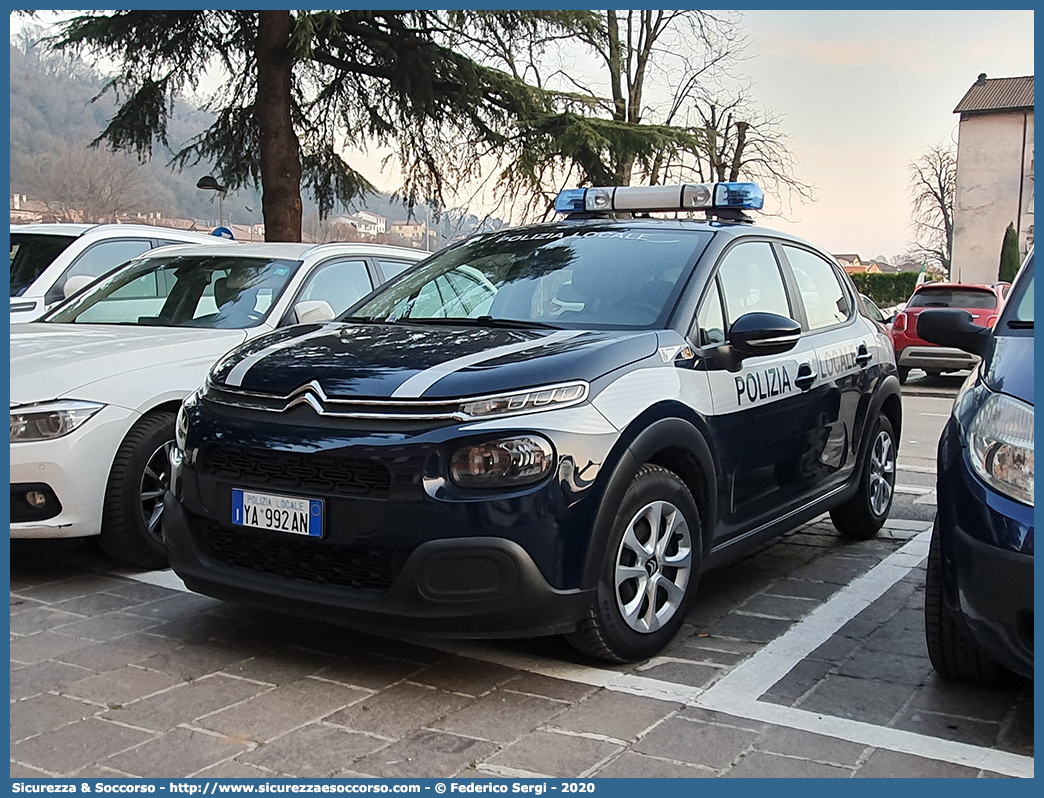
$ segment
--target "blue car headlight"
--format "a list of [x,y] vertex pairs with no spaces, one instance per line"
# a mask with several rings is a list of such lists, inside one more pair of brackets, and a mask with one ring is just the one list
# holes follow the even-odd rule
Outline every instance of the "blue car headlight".
[[990,486],[1001,493],[1030,506],[1034,506],[1034,410],[1032,406],[1006,395],[994,393],[990,395],[977,412],[968,429],[968,456],[975,473]]
[[449,465],[450,480],[462,489],[505,488],[532,484],[541,480],[550,472],[554,462],[554,451],[550,443],[540,436],[529,434],[463,445],[452,455]]

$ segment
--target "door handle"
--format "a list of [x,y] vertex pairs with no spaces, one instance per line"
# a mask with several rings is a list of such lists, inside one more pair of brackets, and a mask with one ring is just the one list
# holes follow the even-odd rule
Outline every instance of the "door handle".
[[865,344],[860,344],[854,361],[862,368],[865,368],[870,362],[872,357]]
[[807,391],[813,384],[817,376],[810,363],[801,363],[793,383],[803,391]]

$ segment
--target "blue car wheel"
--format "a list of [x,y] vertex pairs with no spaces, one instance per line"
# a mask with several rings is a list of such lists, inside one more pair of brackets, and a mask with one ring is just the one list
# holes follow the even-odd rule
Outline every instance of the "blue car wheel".
[[935,670],[945,679],[982,683],[991,683],[997,680],[1002,670],[967,633],[960,620],[947,604],[945,596],[941,549],[937,519],[932,532],[927,568],[924,613],[926,641],[930,659]]

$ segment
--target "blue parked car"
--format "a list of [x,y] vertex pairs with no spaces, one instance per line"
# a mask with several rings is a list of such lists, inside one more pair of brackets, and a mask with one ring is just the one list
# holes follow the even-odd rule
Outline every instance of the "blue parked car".
[[983,358],[961,390],[940,441],[938,455],[938,512],[932,536],[927,571],[925,609],[926,642],[933,667],[944,677],[977,682],[993,681],[1001,672],[999,665],[1031,680],[1033,675],[1034,351],[1033,255],[1031,251],[1013,286],[994,330],[973,324],[968,312],[952,309],[924,310],[918,320],[918,335],[942,346],[955,346]]

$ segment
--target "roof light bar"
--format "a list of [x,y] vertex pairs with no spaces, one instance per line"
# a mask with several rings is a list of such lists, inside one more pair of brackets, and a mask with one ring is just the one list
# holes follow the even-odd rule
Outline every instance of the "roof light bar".
[[757,210],[763,208],[764,196],[760,187],[755,183],[724,182],[667,186],[602,187],[570,189],[560,192],[555,201],[555,211],[564,214],[582,212],[594,213],[620,211],[644,212],[665,211],[683,211],[723,209],[734,210]]

